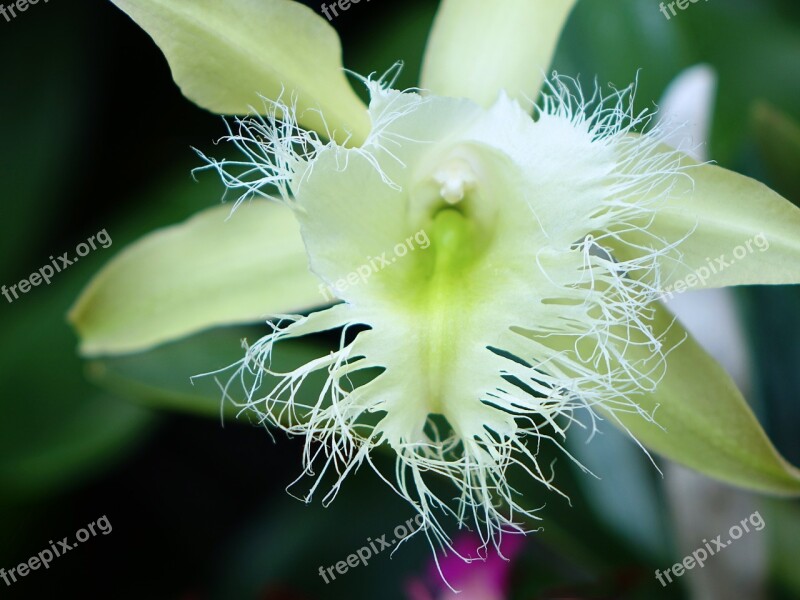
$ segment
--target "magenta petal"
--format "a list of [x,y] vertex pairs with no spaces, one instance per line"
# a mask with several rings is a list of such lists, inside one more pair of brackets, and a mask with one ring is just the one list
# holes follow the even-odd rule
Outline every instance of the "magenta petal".
[[[511,560],[519,554],[524,545],[524,535],[504,534],[500,549],[502,557],[493,546],[480,551],[482,544],[477,534],[462,534],[454,540],[453,547],[455,551],[439,558],[439,566],[446,582],[442,578],[434,561],[428,566],[428,579],[434,592],[432,596],[419,580],[412,581],[407,588],[409,600],[445,600],[451,598],[462,600],[504,600],[507,596],[510,574],[512,565]],[[454,596],[447,583],[461,593]],[[466,562],[460,557],[473,558],[472,562]]]

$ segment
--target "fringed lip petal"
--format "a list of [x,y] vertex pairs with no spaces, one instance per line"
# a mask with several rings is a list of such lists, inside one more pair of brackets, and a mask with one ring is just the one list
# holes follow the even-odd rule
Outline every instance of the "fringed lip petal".
[[[449,545],[448,534],[436,515],[440,510],[474,524],[487,545],[507,530],[524,530],[517,517],[537,518],[508,485],[505,471],[519,467],[551,490],[555,488],[527,445],[531,440],[558,445],[579,410],[654,420],[636,399],[657,389],[670,348],[652,328],[652,304],[661,289],[643,280],[646,274],[658,281],[662,259],[678,260],[675,244],[652,234],[650,251],[621,261],[607,251],[609,239],[626,244],[618,229],[643,231],[670,199],[677,180],[686,178],[678,153],[660,153],[659,131],[639,138],[629,134],[642,117],[633,113],[629,88],[589,103],[570,80],[555,78],[536,122],[504,92],[489,110],[469,100],[398,92],[371,84],[371,135],[361,148],[345,148],[300,134],[294,125],[244,124],[238,142],[249,149],[244,173],[262,176],[281,191],[276,199],[292,207],[300,224],[312,269],[344,303],[308,317],[292,316],[252,347],[232,379],[243,378],[249,406],[273,425],[307,435],[305,474],[335,471],[341,475],[327,498],[337,490],[342,478],[369,458],[370,449],[385,443],[398,454],[393,488],[419,511],[432,544]],[[334,328],[342,329],[339,349],[289,373],[270,393],[260,395],[258,382],[283,340]],[[297,396],[304,381],[315,372],[327,378],[322,394],[302,405]],[[231,187],[244,191],[244,197],[259,193],[258,183],[227,172],[225,163],[214,163]],[[430,476],[446,477],[457,490],[455,505],[433,493]],[[275,161],[258,165],[259,144],[274,151]],[[378,269],[372,259],[383,255]],[[632,348],[647,354],[646,362]]]

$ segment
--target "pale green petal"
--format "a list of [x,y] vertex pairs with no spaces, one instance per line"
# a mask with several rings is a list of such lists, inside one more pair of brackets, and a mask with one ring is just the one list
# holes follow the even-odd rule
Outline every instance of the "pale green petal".
[[187,97],[202,107],[223,114],[246,114],[262,108],[264,103],[259,95],[275,101],[283,92],[285,103],[297,96],[299,120],[304,126],[325,133],[319,110],[331,131],[336,131],[336,139],[344,140],[348,131],[353,134],[352,143],[360,143],[371,129],[365,107],[348,84],[341,63],[341,46],[335,30],[320,16],[298,2],[287,0],[111,0],[149,33],[167,57],[175,80]]
[[182,224],[154,232],[121,252],[92,280],[70,311],[69,318],[81,338],[81,352],[86,355],[117,354],[141,351],[213,326],[261,321],[271,314],[314,307],[324,303],[317,280],[308,270],[306,255],[295,218],[289,209],[277,204],[254,200],[244,204],[226,221],[231,207],[222,206],[207,210]]
[[[361,332],[349,356],[364,355],[362,367],[385,368],[385,373],[359,391],[369,399],[352,398],[360,408],[371,402],[388,410],[381,426],[389,443],[418,438],[429,413],[444,414],[451,425],[470,440],[485,431],[506,432],[514,429],[508,414],[517,405],[503,378],[519,366],[491,350],[498,348],[533,363],[555,360],[545,342],[529,344],[516,329],[539,332],[544,340],[555,330],[586,335],[604,326],[592,308],[602,294],[588,294],[585,251],[576,251],[573,244],[602,219],[588,215],[603,199],[600,191],[608,173],[609,151],[593,148],[588,132],[572,132],[561,119],[543,118],[534,132],[522,127],[523,111],[504,96],[492,109],[483,111],[470,101],[451,98],[427,98],[386,92],[370,109],[385,103],[398,113],[381,131],[385,140],[361,149],[326,148],[294,179],[293,189],[312,270],[329,284],[345,302],[320,325],[311,321],[293,325],[291,336],[331,328],[329,318],[341,326],[368,324],[369,331]],[[595,276],[600,285],[617,285],[599,265]],[[551,385],[562,391],[562,381],[533,382],[538,392]],[[496,148],[490,145],[492,131],[497,132],[499,124],[511,124],[506,135],[495,134]],[[494,394],[503,410],[490,409],[481,400]],[[444,198],[462,183],[462,200]],[[553,199],[563,196],[554,215],[548,212]],[[502,151],[501,139],[517,160]],[[461,209],[447,211],[448,202]],[[614,214],[611,206],[601,218]],[[468,127],[453,127],[462,120]],[[518,377],[532,377],[528,370]]]
[[[658,306],[653,326],[657,335],[666,332],[664,347],[669,353],[664,377],[654,393],[636,397],[636,402],[646,411],[654,415],[655,424],[648,422],[638,414],[615,412],[624,427],[643,445],[661,455],[716,479],[749,489],[767,493],[800,495],[800,472],[781,457],[771,443],[736,386],[721,366],[694,341],[666,310]],[[656,359],[648,346],[629,345],[627,352],[628,360],[641,360],[643,364],[655,364]]]
[[551,61],[564,24],[576,0],[505,0],[501,3],[482,0],[442,0],[426,50],[421,87],[439,95],[470,98],[484,106],[491,106],[502,89],[528,109],[535,100]]
[[[627,243],[645,247],[652,246],[653,235],[672,243],[687,238],[677,247],[681,255],[680,262],[671,257],[664,257],[661,272],[661,288],[676,293],[686,290],[752,284],[800,284],[800,209],[760,182],[714,165],[699,165],[687,156],[682,161],[692,167],[685,172],[690,176],[680,179],[651,224],[642,224],[648,231],[633,231],[622,237]],[[627,260],[636,254],[630,246],[617,244],[613,249],[618,259]]]

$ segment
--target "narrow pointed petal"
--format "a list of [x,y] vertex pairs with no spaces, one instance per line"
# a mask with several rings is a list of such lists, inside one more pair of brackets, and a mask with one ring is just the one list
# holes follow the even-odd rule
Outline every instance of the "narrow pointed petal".
[[667,296],[687,290],[739,285],[784,284],[800,284],[800,209],[758,181],[713,165],[700,165],[687,156],[681,160],[688,167],[683,178],[675,182],[669,196],[645,231],[631,231],[620,236],[626,243],[610,243],[617,259],[626,260],[636,256],[635,246],[646,252],[656,242],[679,243],[680,258],[664,257],[659,284]]
[[546,72],[549,68],[561,31],[576,0],[505,0],[501,5],[483,0],[442,0],[427,47],[423,66],[422,87],[438,95],[469,98],[486,108],[494,103],[503,89],[526,108],[531,108],[536,99]]
[[[800,471],[781,457],[768,438],[736,386],[721,366],[699,346],[662,306],[654,306],[656,316],[652,323],[655,336],[660,337],[668,355],[663,376],[654,392],[637,397],[638,406],[654,417],[654,422],[649,422],[636,413],[615,411],[611,421],[617,421],[643,445],[663,456],[718,480],[756,491],[782,495],[800,495]],[[654,360],[651,349],[644,345],[631,344],[627,349],[628,360],[646,364]]]
[[350,132],[354,143],[360,143],[370,130],[365,106],[356,96],[345,78],[341,61],[341,45],[335,30],[321,17],[300,3],[286,0],[112,0],[150,35],[166,56],[176,82],[187,97],[203,108],[223,114],[247,114],[260,110],[264,103],[262,97],[276,101],[283,93],[286,103],[296,95],[300,123],[325,135],[327,129],[336,132],[335,139],[344,140]]
[[314,307],[325,303],[316,279],[308,270],[306,254],[296,222],[290,210],[277,204],[254,200],[241,206],[227,222],[230,207],[222,206],[207,210],[182,224],[154,232],[120,253],[91,281],[69,313],[69,319],[81,338],[80,350],[85,355],[120,354],[141,351],[213,326],[261,321],[271,314]]
[[708,160],[708,143],[713,117],[713,108],[716,97],[717,81],[716,72],[708,65],[701,64],[685,70],[670,84],[661,100],[658,116],[659,123],[667,126],[669,132],[663,142],[677,149],[681,149],[698,161]]
[[[767,187],[751,179],[715,166],[695,163],[708,159],[707,145],[716,89],[716,75],[709,66],[699,65],[683,72],[666,90],[659,112],[659,125],[669,133],[662,139],[665,143],[689,155],[683,162],[689,166],[686,179],[672,191],[671,197],[653,223],[651,233],[671,242],[689,237],[678,246],[682,256],[680,263],[664,264],[662,286],[667,290],[667,298],[686,289],[700,289],[746,284],[800,283],[800,211]],[[640,233],[631,238],[646,246],[647,242]]]
[[[742,321],[737,314],[735,293],[732,289],[721,288],[697,290],[675,297],[669,304],[670,311],[675,314],[703,348],[725,368],[746,396],[752,388],[752,371],[748,355],[746,337]],[[717,79],[716,73],[711,66],[700,64],[685,70],[670,84],[661,101],[658,116],[659,123],[666,127],[668,132],[663,142],[676,148],[682,148],[694,159],[700,161],[708,160],[708,144],[716,97]]]

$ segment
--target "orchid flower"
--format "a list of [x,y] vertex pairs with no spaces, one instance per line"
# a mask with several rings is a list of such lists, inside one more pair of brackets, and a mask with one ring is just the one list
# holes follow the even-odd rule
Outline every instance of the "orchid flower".
[[[513,562],[524,550],[524,537],[515,535],[504,537],[499,549],[491,549],[484,556],[481,549],[482,543],[478,536],[468,533],[458,535],[453,544],[456,550],[453,554],[441,557],[438,563],[431,560],[425,576],[411,578],[406,585],[406,594],[409,600],[506,600],[509,596]],[[454,592],[444,583],[445,581],[457,589],[458,593]],[[469,557],[468,562],[461,560],[460,556]],[[440,571],[444,578],[438,576]]]
[[[396,472],[378,474],[422,516],[430,543],[452,548],[443,514],[478,530],[484,545],[498,545],[505,531],[525,531],[540,501],[521,497],[507,481],[510,470],[521,470],[550,490],[557,490],[548,466],[536,461],[540,444],[561,444],[583,410],[594,428],[607,421],[632,435],[643,447],[725,482],[768,493],[799,494],[800,475],[772,446],[729,377],[667,312],[659,300],[670,289],[800,283],[800,210],[757,181],[691,157],[664,144],[670,133],[633,108],[634,87],[584,90],[578,81],[561,75],[544,76],[575,0],[443,0],[429,37],[419,89],[393,90],[393,74],[361,78],[371,100],[364,106],[345,78],[337,34],[321,16],[291,0],[112,0],[148,32],[164,52],[183,94],[207,110],[239,117],[227,122],[234,159],[203,158],[239,198],[233,206],[210,209],[186,223],[154,233],[118,256],[89,284],[70,314],[86,356],[135,353],[213,326],[268,320],[269,334],[247,347],[224,387],[224,396],[263,423],[306,438],[303,475],[316,476],[309,497],[328,473],[335,479],[326,499],[331,500],[349,473],[372,460],[376,448],[395,453]],[[284,342],[331,330],[340,334],[339,348],[289,372],[277,372],[272,361]],[[768,249],[720,265],[713,260],[758,235],[768,240]],[[305,394],[307,379],[317,373],[327,381],[319,394]],[[443,480],[453,487],[436,493]]]

